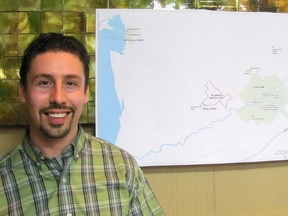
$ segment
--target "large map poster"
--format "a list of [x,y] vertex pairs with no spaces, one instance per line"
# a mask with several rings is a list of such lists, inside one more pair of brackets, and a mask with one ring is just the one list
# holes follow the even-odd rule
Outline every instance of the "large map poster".
[[207,164],[286,160],[288,155],[288,14],[225,12],[190,10],[135,10],[101,9],[96,11],[96,70],[97,74],[96,87],[96,135],[130,152],[141,166],[203,164]]

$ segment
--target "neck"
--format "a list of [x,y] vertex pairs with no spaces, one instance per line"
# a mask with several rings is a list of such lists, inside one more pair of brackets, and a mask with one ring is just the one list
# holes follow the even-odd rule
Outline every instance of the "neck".
[[51,158],[55,157],[61,154],[65,147],[66,148],[70,144],[77,134],[77,130],[72,131],[72,130],[65,136],[61,138],[50,138],[45,135],[41,132],[42,133],[36,133],[36,132],[32,130],[31,129],[29,134],[31,139],[33,143],[46,157]]

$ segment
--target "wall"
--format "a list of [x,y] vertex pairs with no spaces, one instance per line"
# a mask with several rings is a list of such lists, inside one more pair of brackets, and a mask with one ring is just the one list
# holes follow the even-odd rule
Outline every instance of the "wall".
[[[151,186],[167,216],[288,216],[288,185],[288,161],[278,162],[254,163],[240,164],[210,165],[171,167],[147,167],[143,168],[145,174]],[[20,144],[25,128],[23,127],[0,128],[0,156],[19,143]],[[94,130],[94,126],[83,126],[86,132],[93,134]]]
[[238,164],[230,165],[171,167],[145,168],[144,171],[148,179],[167,215],[174,216],[288,216],[287,198],[288,162],[284,162],[265,163],[253,164]]
[[[182,8],[243,11],[257,11],[288,12],[287,0],[268,0],[262,1],[230,0],[111,0],[8,0],[0,0],[0,126],[0,155],[4,154],[20,142],[25,128],[19,125],[23,124],[22,114],[19,109],[15,95],[18,76],[18,64],[25,47],[40,32],[56,31],[74,35],[85,43],[85,44],[93,61],[94,57],[95,31],[95,8],[148,8],[172,6],[176,9]],[[288,186],[288,161],[277,162],[215,165],[169,167],[145,167],[143,170],[167,216],[281,216],[288,216]],[[94,118],[94,104],[93,97],[94,93],[92,88],[90,102],[82,119],[82,123],[88,123],[84,128],[88,132],[93,134],[94,130],[93,122]],[[94,62],[92,61],[92,68],[91,85],[95,74],[93,74]]]

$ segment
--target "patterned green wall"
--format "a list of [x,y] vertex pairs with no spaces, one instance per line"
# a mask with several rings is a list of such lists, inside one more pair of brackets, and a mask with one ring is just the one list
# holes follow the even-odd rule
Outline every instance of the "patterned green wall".
[[216,0],[0,0],[0,125],[22,125],[26,124],[25,114],[18,100],[17,89],[19,78],[19,65],[25,48],[40,32],[60,32],[74,36],[83,42],[87,48],[91,59],[90,84],[90,92],[89,101],[81,117],[81,123],[95,123],[95,103],[94,99],[95,91],[94,85],[95,69],[95,8],[111,8],[164,9],[202,9],[256,12],[258,11],[281,12],[288,12],[288,0]]

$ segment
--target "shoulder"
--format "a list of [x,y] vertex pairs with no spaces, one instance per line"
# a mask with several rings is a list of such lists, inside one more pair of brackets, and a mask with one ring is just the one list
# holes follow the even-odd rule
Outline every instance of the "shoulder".
[[94,150],[101,150],[101,153],[107,156],[119,156],[123,157],[124,160],[130,160],[134,161],[135,160],[133,156],[130,153],[123,149],[111,143],[96,137],[88,134],[86,134],[87,139],[91,142],[91,145]]
[[18,167],[21,165],[22,165],[22,161],[21,152],[23,152],[23,146],[21,145],[19,145],[13,149],[9,152],[4,155],[0,160],[0,174],[2,175],[3,173],[13,169],[13,168]]
[[110,164],[120,169],[123,168],[131,172],[135,172],[136,169],[138,169],[138,165],[135,159],[130,153],[123,149],[106,141],[91,135],[87,134],[86,135],[87,139],[90,141],[92,150],[94,155],[98,155],[98,157],[102,156],[103,158],[104,163]]

